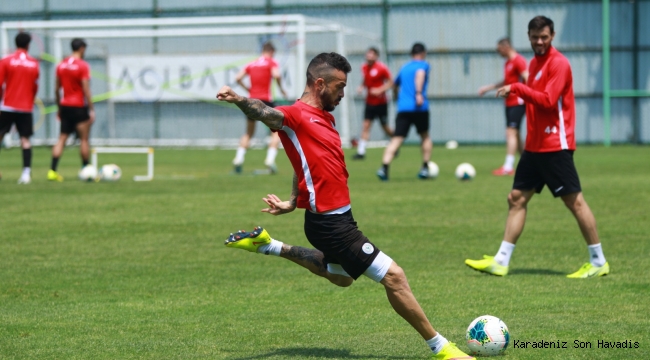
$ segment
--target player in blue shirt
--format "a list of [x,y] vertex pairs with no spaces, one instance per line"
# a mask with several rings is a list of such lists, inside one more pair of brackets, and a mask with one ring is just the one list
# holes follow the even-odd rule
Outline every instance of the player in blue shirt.
[[422,43],[414,43],[411,52],[412,60],[402,67],[395,81],[394,94],[398,94],[397,101],[398,112],[394,134],[383,155],[383,167],[376,172],[379,179],[386,182],[389,177],[389,166],[410,130],[411,125],[415,125],[417,131],[421,138],[422,155],[423,165],[417,176],[421,179],[428,179],[428,163],[430,159],[432,148],[432,144],[429,134],[429,105],[426,95],[430,66],[425,60],[427,51]]

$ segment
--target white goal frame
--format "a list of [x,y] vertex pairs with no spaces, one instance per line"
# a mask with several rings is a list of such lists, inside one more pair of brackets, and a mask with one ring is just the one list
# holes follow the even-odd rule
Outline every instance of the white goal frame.
[[137,175],[132,179],[135,181],[151,181],[154,177],[154,149],[151,147],[96,147],[91,149],[91,165],[98,169],[98,153],[125,154],[147,154],[147,175]]
[[[308,33],[334,33],[336,37],[336,51],[345,57],[345,35],[353,35],[365,38],[380,46],[380,37],[372,33],[347,27],[340,24],[298,14],[289,14],[285,15],[266,15],[160,18],[116,19],[21,21],[0,22],[0,37],[2,53],[7,54],[10,48],[8,34],[9,30],[28,29],[45,30],[50,36],[50,44],[54,57],[58,61],[63,58],[62,40],[80,36],[87,39],[97,38],[176,37],[186,37],[206,35],[215,36],[227,36],[261,34],[296,34],[297,68],[297,79],[296,83],[299,88],[306,82],[306,39]],[[350,143],[351,136],[350,125],[350,96],[345,96],[341,102],[340,135],[344,146]],[[123,145],[125,141],[131,144],[144,145],[133,139],[114,139],[115,129],[114,118],[109,117],[109,132],[113,138],[105,139],[98,139],[103,145]],[[143,141],[148,145],[187,146],[187,141],[176,141],[169,139],[152,139]],[[212,146],[225,145],[216,140]],[[77,29],[84,29],[83,34]],[[109,110],[112,103],[109,99]],[[200,140],[197,145],[202,145]]]

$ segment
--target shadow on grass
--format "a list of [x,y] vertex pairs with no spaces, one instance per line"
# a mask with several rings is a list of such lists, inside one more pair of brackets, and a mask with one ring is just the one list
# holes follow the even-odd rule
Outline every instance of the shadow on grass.
[[350,350],[340,349],[316,348],[285,348],[283,349],[279,349],[263,354],[247,357],[241,357],[231,359],[233,360],[249,360],[270,358],[276,356],[300,359],[305,358],[329,358],[352,359],[412,359],[412,357],[389,356],[367,355],[359,355],[351,354]]
[[529,269],[523,268],[525,269],[514,269],[510,271],[509,271],[508,275],[543,275],[566,276],[566,274],[565,273],[553,270],[545,269]]

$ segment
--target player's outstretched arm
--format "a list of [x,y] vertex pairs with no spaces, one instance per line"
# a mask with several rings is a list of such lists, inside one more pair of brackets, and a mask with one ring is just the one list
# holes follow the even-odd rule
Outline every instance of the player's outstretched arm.
[[273,215],[280,215],[291,212],[295,209],[297,205],[298,189],[298,177],[294,172],[292,191],[289,201],[281,201],[280,198],[273,194],[268,194],[263,200],[269,207],[261,210],[262,212],[266,212]]
[[250,119],[261,121],[270,128],[273,129],[278,130],[282,128],[284,119],[284,114],[280,111],[268,106],[261,101],[256,99],[251,99],[241,96],[236,93],[228,86],[224,86],[219,91],[217,95],[218,100],[232,103],[239,107],[242,112]]

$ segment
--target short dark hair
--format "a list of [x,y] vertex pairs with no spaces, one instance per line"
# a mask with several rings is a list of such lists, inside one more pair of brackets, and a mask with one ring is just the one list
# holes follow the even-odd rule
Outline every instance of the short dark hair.
[[73,51],[76,51],[83,47],[86,47],[87,45],[85,41],[83,39],[79,38],[76,38],[71,41],[71,47]]
[[499,38],[498,45],[506,45],[510,47],[511,47],[511,41],[509,37],[504,37],[500,39]]
[[28,33],[24,32],[20,32],[16,35],[15,39],[15,43],[17,48],[26,49],[28,48],[29,44],[31,41],[31,35]]
[[371,51],[375,53],[375,55],[379,56],[380,54],[380,53],[378,48],[373,46],[373,47],[368,48],[368,51]]
[[262,47],[262,51],[265,52],[275,52],[276,49],[275,48],[271,42],[270,41],[265,43],[264,43]]
[[530,21],[528,25],[528,29],[529,33],[532,30],[538,31],[543,30],[543,28],[548,26],[552,35],[554,32],[554,25],[553,21],[549,18],[542,15],[540,15],[535,17],[531,20]]
[[427,52],[426,51],[426,49],[423,43],[418,42],[413,45],[411,51],[411,55],[415,55],[419,54]]
[[331,77],[328,72],[332,69],[339,70],[347,74],[352,70],[349,62],[345,57],[335,52],[329,53],[322,53],[313,58],[309,64],[307,70],[307,85],[309,86],[313,85],[318,78],[323,78],[326,82],[330,82]]

